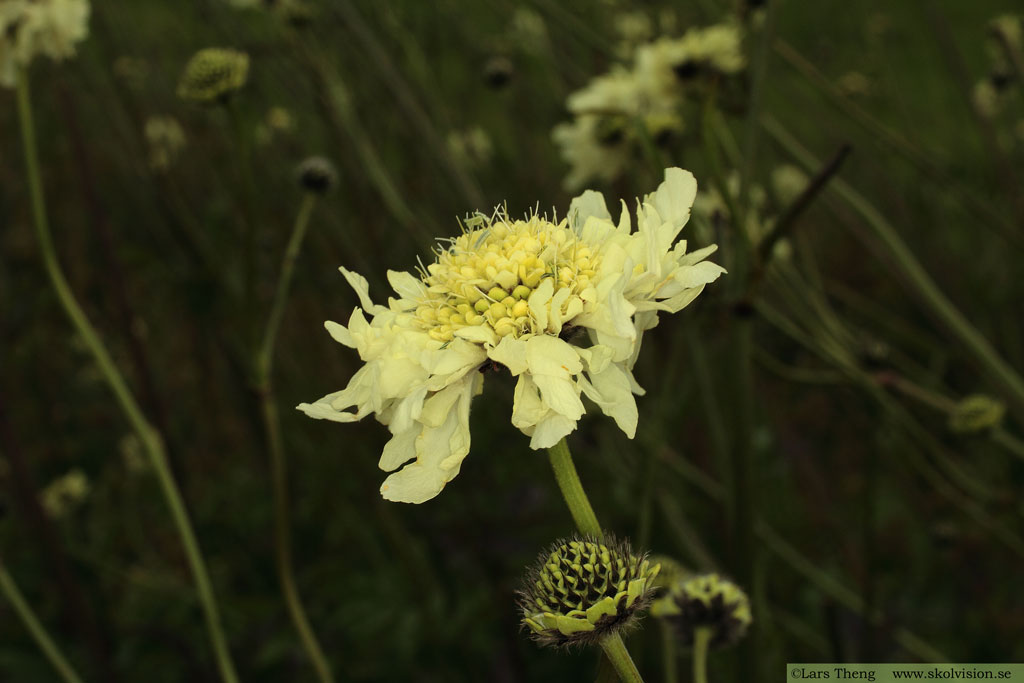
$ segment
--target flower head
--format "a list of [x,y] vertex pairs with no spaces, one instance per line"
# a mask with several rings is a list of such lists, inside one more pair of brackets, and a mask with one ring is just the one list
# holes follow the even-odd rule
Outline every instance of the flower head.
[[691,645],[694,641],[695,631],[700,628],[710,628],[712,632],[709,647],[725,647],[738,641],[745,633],[752,621],[749,599],[737,585],[715,573],[710,573],[680,580],[669,587],[668,592],[654,601],[651,606],[651,616],[668,620],[676,629],[684,644]]
[[636,232],[625,204],[617,225],[613,222],[601,194],[589,190],[572,201],[567,218],[558,220],[535,215],[513,220],[503,212],[467,220],[461,234],[437,249],[434,262],[414,273],[388,271],[388,279],[397,296],[385,306],[372,302],[365,278],[344,268],[340,269],[361,299],[347,326],[327,321],[326,327],[336,341],[356,349],[365,363],[345,389],[298,407],[312,417],[349,423],[373,413],[393,434],[381,457],[380,468],[389,472],[413,461],[387,478],[380,490],[386,499],[419,503],[436,496],[457,473],[470,448],[469,409],[471,399],[481,390],[484,374],[475,371],[485,366],[505,367],[517,380],[511,423],[529,436],[532,449],[550,448],[574,430],[586,410],[580,396],[585,394],[632,439],[639,419],[633,394],[644,393],[632,374],[644,332],[658,324],[658,313],[680,311],[725,270],[705,260],[715,249],[714,245],[688,254],[685,241],[675,242],[696,196],[696,182],[689,172],[671,167],[657,191],[643,198],[636,210]]
[[249,56],[243,52],[222,48],[206,48],[197,52],[186,65],[180,80],[177,93],[183,99],[203,103],[213,103],[223,100],[241,88],[247,81],[249,65]]
[[4,0],[0,5],[0,86],[14,87],[18,69],[26,67],[37,55],[45,55],[55,60],[61,60],[74,54],[76,44],[85,38],[88,32],[88,21],[90,10],[89,0]]
[[542,645],[567,646],[593,643],[615,631],[629,626],[651,597],[654,581],[660,567],[652,564],[643,556],[633,555],[628,542],[598,541],[589,538],[558,541],[540,557],[536,565],[529,573],[519,594],[519,606],[523,615],[522,622],[532,633],[534,639]]

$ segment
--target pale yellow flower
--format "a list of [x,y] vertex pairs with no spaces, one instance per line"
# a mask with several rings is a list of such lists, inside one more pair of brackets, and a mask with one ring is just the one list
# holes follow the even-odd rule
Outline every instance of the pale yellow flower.
[[87,0],[1,0],[0,5],[0,86],[14,87],[18,70],[27,67],[36,56],[44,55],[58,61],[75,54],[75,45],[87,36],[90,7]]
[[747,66],[742,47],[743,33],[741,27],[733,23],[723,23],[704,28],[691,28],[679,39],[662,38],[637,48],[635,70],[637,78],[645,89],[655,92],[662,92],[669,96],[680,93],[691,81],[714,74],[735,75]]
[[61,518],[82,502],[89,495],[91,488],[88,478],[82,470],[76,468],[50,483],[40,494],[40,503],[48,515],[54,519]]
[[419,273],[388,271],[388,279],[397,296],[383,306],[371,300],[365,278],[344,268],[340,270],[358,294],[361,306],[353,311],[347,326],[327,321],[326,328],[336,341],[357,350],[364,363],[345,389],[298,408],[312,417],[351,423],[373,413],[393,434],[380,458],[380,469],[391,472],[380,489],[386,500],[419,503],[434,497],[457,475],[470,448],[469,413],[471,400],[483,387],[482,367],[498,364],[517,378],[511,422],[530,438],[531,449],[549,448],[573,431],[586,410],[580,396],[587,396],[632,439],[639,419],[634,394],[644,393],[632,374],[644,332],[657,325],[659,312],[678,312],[725,271],[704,259],[716,249],[712,246],[687,254],[685,241],[676,242],[696,196],[696,182],[689,172],[671,167],[658,189],[637,204],[635,233],[625,203],[618,224],[613,222],[600,192],[587,191],[572,201],[567,218],[560,220],[534,215],[514,221],[502,212],[468,221],[461,235],[451,239]]
[[[573,192],[593,181],[611,181],[625,173],[634,159],[642,156],[642,144],[667,142],[683,129],[682,104],[696,83],[711,75],[733,75],[745,68],[741,29],[731,22],[704,28],[691,29],[678,39],[663,38],[638,46],[631,67],[616,66],[609,72],[593,79],[583,88],[571,94],[567,101],[567,108],[574,116],[573,121],[557,125],[552,132],[553,139],[571,168],[564,182],[566,188]],[[633,23],[640,15],[629,15]]]
[[672,99],[666,99],[662,93],[645,88],[634,72],[623,69],[617,69],[595,78],[583,88],[571,94],[567,101],[567,107],[574,116],[573,122],[559,124],[552,130],[552,139],[560,149],[561,157],[570,164],[571,169],[564,182],[566,188],[574,192],[593,180],[607,182],[615,179],[625,171],[635,152],[639,125],[644,126],[648,135],[653,139],[666,132],[679,132],[683,126]]
[[1004,99],[990,78],[985,78],[975,83],[972,92],[972,100],[977,111],[980,115],[986,118],[991,118],[999,114],[1003,106]]
[[180,152],[186,144],[186,136],[184,130],[175,117],[168,115],[148,117],[144,127],[144,134],[149,146],[149,164],[152,169],[160,171],[169,169],[177,159]]
[[797,199],[805,190],[809,184],[810,180],[806,173],[800,168],[791,164],[784,164],[773,169],[771,176],[772,187],[778,200],[783,206],[787,206]]
[[467,129],[450,132],[446,141],[449,153],[461,164],[470,167],[483,166],[490,162],[493,155],[493,143],[486,130],[478,126]]

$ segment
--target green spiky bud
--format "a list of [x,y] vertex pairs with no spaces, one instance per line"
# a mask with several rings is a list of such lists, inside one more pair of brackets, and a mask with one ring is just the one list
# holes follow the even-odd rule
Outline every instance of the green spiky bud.
[[678,581],[670,587],[667,593],[653,602],[651,608],[651,616],[664,619],[671,623],[685,645],[693,645],[696,629],[709,628],[713,631],[708,647],[717,648],[729,646],[741,639],[752,621],[750,603],[746,594],[737,585],[715,573],[709,573]]
[[672,586],[694,575],[694,572],[690,570],[670,556],[658,554],[649,555],[649,561],[653,564],[660,565],[660,571],[652,584],[656,591],[655,596],[659,597],[667,593],[668,589]]
[[958,402],[949,416],[949,426],[952,431],[959,434],[968,434],[977,433],[997,426],[1001,421],[1005,413],[1005,404],[989,396],[983,395],[971,395]]
[[548,551],[540,556],[537,563],[527,576],[519,595],[519,606],[523,613],[522,624],[532,632],[533,638],[542,645],[567,646],[595,643],[610,634],[629,625],[651,598],[654,580],[660,567],[649,562],[644,555],[634,555],[628,542],[607,538],[601,541],[588,537],[557,541]]
[[243,52],[224,48],[206,48],[197,52],[186,65],[180,80],[177,92],[180,98],[201,103],[212,103],[222,101],[244,86],[247,80],[249,65],[249,56]]
[[309,192],[317,194],[324,194],[337,185],[337,172],[332,162],[324,157],[317,156],[308,158],[299,164],[296,170],[298,181],[302,188]]

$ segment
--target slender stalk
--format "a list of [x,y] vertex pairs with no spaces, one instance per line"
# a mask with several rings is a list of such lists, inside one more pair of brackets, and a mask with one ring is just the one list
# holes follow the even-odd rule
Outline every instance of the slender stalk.
[[[857,123],[870,134],[872,140],[895,152],[954,196],[977,217],[982,219],[980,224],[984,227],[994,226],[1001,236],[1018,247],[1022,246],[1022,242],[1012,221],[1008,220],[953,179],[934,159],[932,155],[920,149],[898,132],[888,127],[840,91],[823,73],[785,41],[777,39],[774,44],[775,51],[792,67],[798,71],[811,83],[831,99],[839,112]],[[987,139],[990,154],[998,154],[998,145]],[[953,44],[947,40],[941,51],[947,57]],[[1001,172],[1007,170],[1006,163],[998,163]],[[935,34],[947,33],[938,26]]]
[[760,132],[759,120],[763,105],[765,86],[772,41],[774,36],[775,14],[777,3],[769,2],[766,8],[765,18],[760,33],[756,51],[752,50],[752,75],[747,114],[745,123],[743,156],[740,168],[740,184],[738,201],[739,215],[733,214],[737,226],[746,226],[748,213],[751,209],[750,202],[750,190],[754,172]]
[[[243,261],[243,304],[247,321],[255,320],[254,310],[255,305],[256,257],[256,217],[254,204],[256,193],[251,164],[251,152],[248,138],[237,102],[232,98],[223,103],[230,122],[235,149],[235,153],[242,195],[241,214],[244,222],[242,239]],[[251,323],[246,323],[245,342],[249,346],[254,343],[255,330]]]
[[180,492],[171,473],[160,434],[149,423],[95,329],[78,303],[61,269],[48,225],[39,168],[27,73],[24,69],[19,73],[17,88],[18,107],[34,222],[44,265],[59,300],[75,329],[82,338],[114,394],[118,404],[138,436],[151,461],[182,542],[193,575],[220,673],[225,683],[237,683],[237,678],[223,631],[212,586]]
[[[886,622],[887,616],[878,612],[869,613],[862,597],[838,578],[817,566],[813,561],[787,542],[764,519],[757,519],[755,530],[761,543],[794,571],[804,577],[819,591],[875,624]],[[666,447],[665,463],[685,479],[698,487],[710,498],[723,504],[727,497],[726,487]],[[950,658],[904,627],[895,627],[892,631],[892,639],[908,653],[928,662],[949,662]]]
[[275,343],[287,301],[295,265],[315,202],[315,194],[307,192],[303,199],[282,261],[281,272],[274,295],[272,306],[263,337],[258,349],[256,363],[256,389],[259,397],[266,441],[270,455],[274,508],[275,561],[283,595],[292,621],[304,648],[322,683],[332,683],[334,678],[327,660],[305,613],[294,576],[289,515],[288,473],[279,416],[272,387],[271,376]]
[[38,495],[40,489],[35,480],[27,458],[16,439],[6,411],[3,393],[0,389],[0,450],[9,465],[8,481],[13,497],[28,525],[28,532],[34,542],[38,543],[43,561],[56,580],[57,600],[64,618],[74,629],[76,639],[88,645],[94,664],[92,672],[106,683],[118,683],[120,679],[113,669],[110,659],[110,649],[107,634],[97,621],[92,605],[86,599],[83,590],[72,570],[66,550],[62,545],[54,522],[44,511]]
[[[984,337],[941,291],[891,224],[863,197],[843,181],[836,179],[830,184],[831,191],[840,197],[859,214],[883,244],[917,294],[982,367],[986,370],[992,380],[1001,386],[1011,401],[1017,418],[1024,421],[1024,379],[998,353]],[[763,117],[762,122],[768,132],[792,155],[808,168],[819,164],[775,118]]]
[[570,511],[578,530],[582,533],[599,539],[603,537],[603,532],[584,490],[574,465],[567,442],[564,437],[559,443],[548,449],[551,464],[556,480]]
[[268,382],[270,378],[277,335],[287,302],[294,270],[294,266],[303,242],[311,214],[316,202],[316,195],[306,191],[300,206],[289,242],[282,260],[281,271],[275,292],[270,313],[259,348],[256,367],[258,375],[262,380]]
[[665,620],[661,620],[660,627],[662,639],[663,670],[664,672],[664,683],[678,683],[678,661],[676,644],[677,637],[672,628]]
[[483,195],[477,181],[462,164],[458,163],[448,150],[436,127],[403,76],[403,70],[396,66],[368,23],[364,19],[352,1],[334,3],[334,10],[342,19],[370,59],[369,63],[378,70],[383,82],[388,86],[406,118],[418,132],[418,138],[426,142],[438,163],[445,167],[462,194],[472,206],[483,206]]
[[631,658],[620,636],[616,633],[601,640],[600,645],[607,658],[611,663],[618,675],[620,680],[625,683],[643,683],[643,679]]
[[46,658],[58,673],[65,683],[82,683],[82,680],[71,666],[50,637],[33,610],[24,598],[13,579],[0,558],[0,589],[12,605],[15,611],[21,619]]
[[693,677],[694,683],[707,683],[706,666],[708,648],[713,632],[710,627],[698,627],[694,633],[694,641],[692,657],[693,665]]

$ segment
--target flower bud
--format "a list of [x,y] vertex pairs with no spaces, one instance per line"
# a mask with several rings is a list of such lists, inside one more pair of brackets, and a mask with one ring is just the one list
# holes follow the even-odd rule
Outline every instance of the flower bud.
[[749,598],[737,585],[715,573],[701,575],[678,581],[670,587],[667,593],[652,603],[651,614],[658,618],[666,619],[676,630],[683,643],[687,645],[693,644],[697,628],[710,628],[712,632],[709,648],[724,647],[734,644],[744,635],[752,620]]
[[180,80],[177,93],[180,98],[202,103],[212,103],[225,100],[242,87],[247,81],[249,58],[247,54],[236,50],[221,48],[206,48],[196,53],[186,65]]
[[483,77],[485,84],[494,89],[500,89],[508,85],[515,72],[515,67],[511,60],[503,56],[495,56],[488,60],[483,67]]
[[322,195],[337,186],[337,172],[332,162],[323,157],[315,156],[306,159],[297,166],[297,176],[299,183],[303,189],[309,192]]
[[523,615],[522,623],[532,632],[533,638],[542,645],[567,646],[593,643],[630,624],[651,598],[653,583],[660,567],[649,562],[644,555],[633,555],[628,542],[609,539],[598,541],[588,537],[557,541],[527,575],[523,589],[519,591],[519,605]]
[[954,408],[949,417],[949,426],[952,431],[959,434],[969,434],[981,432],[996,427],[1000,423],[1005,413],[1005,404],[989,396],[983,395],[973,395],[963,398]]

